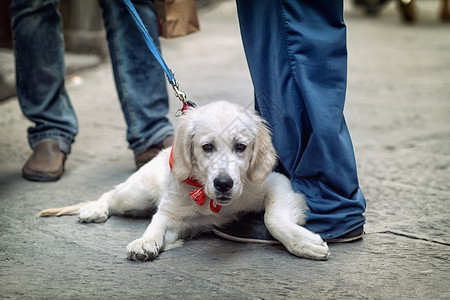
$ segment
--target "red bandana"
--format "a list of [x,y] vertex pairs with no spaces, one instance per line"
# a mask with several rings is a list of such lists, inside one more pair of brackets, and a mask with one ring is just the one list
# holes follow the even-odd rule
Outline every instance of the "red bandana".
[[[202,206],[204,205],[206,201],[206,197],[203,186],[197,181],[190,177],[183,181],[189,185],[196,187],[197,188],[190,192],[189,193],[191,197],[198,205]],[[215,213],[219,213],[221,209],[222,206],[218,204],[214,205],[215,200],[211,199],[210,200],[210,210]],[[174,160],[173,157],[173,147],[172,147],[169,159],[169,165],[172,170]]]

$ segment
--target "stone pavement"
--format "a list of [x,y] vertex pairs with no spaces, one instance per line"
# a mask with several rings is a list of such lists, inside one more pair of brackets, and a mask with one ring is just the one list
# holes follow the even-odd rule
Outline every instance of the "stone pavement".
[[[353,139],[358,162],[360,182],[367,199],[367,222],[365,239],[356,243],[330,245],[332,255],[329,260],[320,262],[296,258],[280,246],[232,243],[208,234],[186,242],[184,247],[165,252],[155,262],[137,263],[126,260],[125,246],[140,236],[148,224],[148,220],[113,217],[104,224],[78,224],[76,216],[37,219],[34,214],[43,208],[67,205],[96,198],[128,177],[134,169],[133,157],[125,141],[125,128],[108,63],[68,76],[67,87],[80,121],[80,133],[66,164],[66,173],[60,181],[53,183],[28,182],[21,177],[20,169],[30,154],[25,135],[29,123],[20,113],[16,97],[0,103],[0,299],[39,299],[136,299],[141,298],[160,299],[450,299],[450,85],[450,26],[437,21],[438,1],[419,1],[420,19],[415,26],[405,26],[400,21],[392,2],[378,18],[366,18],[346,2],[349,52],[349,79],[346,116]],[[164,56],[189,97],[199,104],[225,99],[251,106],[252,89],[243,53],[233,1],[222,1],[204,8],[200,12],[202,31],[186,37],[163,41]],[[180,107],[176,99],[171,97],[171,112]]]

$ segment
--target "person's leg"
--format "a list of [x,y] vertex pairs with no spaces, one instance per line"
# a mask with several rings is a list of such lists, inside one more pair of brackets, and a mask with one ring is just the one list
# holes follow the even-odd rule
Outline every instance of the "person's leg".
[[22,111],[29,120],[36,124],[28,129],[30,146],[34,149],[40,141],[50,139],[58,141],[59,146],[64,153],[70,153],[71,145],[78,129],[77,120],[64,86],[65,67],[64,62],[64,47],[61,29],[61,20],[57,8],[57,0],[14,0],[11,5],[12,28],[15,54],[16,74],[16,82],[18,97]]
[[10,6],[15,55],[16,73],[16,83],[19,102],[24,115],[36,125],[28,129],[28,139],[31,147],[34,151],[22,170],[25,178],[32,180],[39,180],[43,181],[56,180],[62,175],[65,156],[69,153],[78,129],[77,120],[64,86],[65,67],[64,62],[64,48],[61,30],[61,20],[56,6],[58,1],[40,0],[14,0]]
[[[103,14],[116,85],[120,101],[128,128],[126,137],[136,156],[146,151],[149,147],[159,144],[168,136],[173,135],[173,126],[166,117],[168,110],[168,99],[165,76],[160,66],[147,47],[139,30],[122,0],[105,1],[101,0],[99,2],[103,10]],[[133,1],[134,6],[142,19],[155,43],[159,46],[157,21],[153,1]]]
[[279,157],[279,169],[289,177],[295,190],[305,194],[309,209],[306,227],[329,240],[343,235],[362,226],[364,222],[365,199],[359,187],[352,144],[343,114],[346,86],[347,59],[346,40],[346,29],[343,19],[343,1],[308,0],[304,1],[237,0],[242,38],[255,91],[256,105],[261,114],[269,123],[273,132],[273,141]]

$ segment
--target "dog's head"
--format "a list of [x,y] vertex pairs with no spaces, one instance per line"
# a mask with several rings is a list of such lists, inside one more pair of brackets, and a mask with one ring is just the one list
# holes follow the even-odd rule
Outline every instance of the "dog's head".
[[258,184],[262,183],[272,170],[276,160],[276,156],[269,131],[261,118],[241,106],[225,101],[220,101],[186,111],[179,125],[173,152],[174,163],[172,171],[175,177],[181,181],[189,177],[194,178],[202,184],[207,196],[214,199],[221,205],[227,205],[242,194],[244,186],[248,181]]

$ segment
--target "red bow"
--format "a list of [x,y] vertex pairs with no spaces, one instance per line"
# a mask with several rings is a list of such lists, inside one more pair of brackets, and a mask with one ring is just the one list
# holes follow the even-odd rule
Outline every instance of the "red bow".
[[[184,182],[189,185],[196,187],[197,188],[190,192],[189,193],[191,197],[198,205],[202,206],[204,205],[206,201],[206,197],[203,186],[197,181],[190,177],[186,179],[185,178]],[[221,209],[222,206],[218,204],[214,205],[215,200],[211,199],[210,200],[210,210],[215,213],[219,213]],[[172,147],[169,159],[169,165],[172,170],[174,160],[173,159],[173,145]]]

